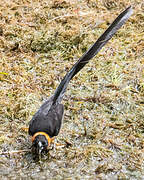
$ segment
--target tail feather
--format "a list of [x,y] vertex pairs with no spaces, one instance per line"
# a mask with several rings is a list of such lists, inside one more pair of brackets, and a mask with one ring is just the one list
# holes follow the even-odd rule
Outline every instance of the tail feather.
[[83,54],[83,56],[79,59],[65,76],[58,87],[57,88],[54,94],[53,99],[53,104],[54,104],[61,101],[68,85],[69,81],[85,66],[89,61],[91,59],[97,54],[100,50],[112,37],[116,32],[128,19],[131,15],[132,14],[132,10],[131,6],[130,6],[120,14],[108,28],[98,39],[88,50],[87,52]]

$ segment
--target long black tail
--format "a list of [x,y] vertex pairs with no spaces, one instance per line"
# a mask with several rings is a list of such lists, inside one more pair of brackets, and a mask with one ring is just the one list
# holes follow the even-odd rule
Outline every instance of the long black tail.
[[88,63],[90,59],[94,57],[100,50],[112,37],[116,32],[126,21],[131,15],[132,14],[132,10],[131,6],[130,6],[119,15],[109,27],[99,38],[88,50],[87,52],[83,54],[83,56],[79,59],[65,76],[58,87],[57,88],[54,94],[53,98],[53,104],[54,104],[61,101],[65,92],[69,82],[84,66]]

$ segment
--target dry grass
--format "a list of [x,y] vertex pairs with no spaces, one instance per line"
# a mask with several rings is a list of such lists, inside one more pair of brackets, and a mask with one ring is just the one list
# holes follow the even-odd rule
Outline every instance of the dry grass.
[[62,129],[56,140],[60,143],[64,143],[69,142],[73,145],[66,148],[60,148],[50,152],[50,157],[46,156],[42,161],[38,163],[33,160],[31,153],[23,154],[18,153],[10,155],[6,154],[1,155],[0,163],[1,169],[1,176],[4,178],[33,178],[70,179],[73,173],[73,178],[84,179],[142,179],[144,172],[144,71],[144,3],[140,0],[130,0],[126,1],[122,0],[105,0],[101,1],[95,0],[72,1],[66,0],[37,0],[33,1],[19,0],[1,0],[0,13],[0,108],[0,138],[1,152],[24,150],[30,148],[31,144],[27,134],[22,129],[27,126],[33,115],[45,99],[52,94],[63,77],[76,61],[102,33],[121,11],[130,5],[132,5],[134,12],[129,21],[125,24],[105,47],[100,52],[70,83],[63,102],[65,105],[65,115]]

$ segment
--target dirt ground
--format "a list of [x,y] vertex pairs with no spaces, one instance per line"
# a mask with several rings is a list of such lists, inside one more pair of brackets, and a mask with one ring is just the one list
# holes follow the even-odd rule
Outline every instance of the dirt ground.
[[[122,180],[142,180],[144,176],[144,2],[141,0],[85,0],[81,1],[71,0],[32,0],[1,0],[0,7],[0,123],[0,174],[2,180],[9,179],[88,179],[113,180],[117,179]],[[63,123],[60,134],[55,138],[56,147],[38,161],[34,159],[31,150],[31,139],[25,129],[26,129],[33,115],[44,101],[52,94],[66,73],[85,51],[90,47],[112,22],[120,12],[131,5],[133,9],[133,14],[126,23],[90,63],[70,82],[63,101],[65,108],[65,113]]]

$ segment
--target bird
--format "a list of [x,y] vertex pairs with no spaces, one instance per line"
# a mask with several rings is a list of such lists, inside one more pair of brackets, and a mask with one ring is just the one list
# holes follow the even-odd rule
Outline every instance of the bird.
[[127,8],[121,13],[119,15],[100,37],[97,40],[80,58],[66,74],[62,80],[52,96],[51,96],[42,104],[38,110],[33,116],[30,122],[29,121],[29,126],[28,131],[30,136],[32,136],[32,146],[36,154],[42,154],[42,152],[47,151],[48,147],[52,144],[53,138],[59,134],[61,128],[63,116],[64,114],[64,105],[62,104],[62,100],[68,85],[71,79],[89,62],[89,60],[93,58],[101,49],[112,37],[121,26],[128,20],[132,13],[132,7],[130,6]]

